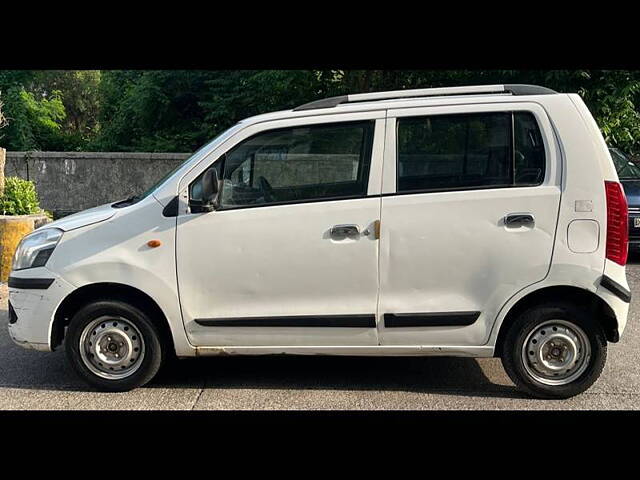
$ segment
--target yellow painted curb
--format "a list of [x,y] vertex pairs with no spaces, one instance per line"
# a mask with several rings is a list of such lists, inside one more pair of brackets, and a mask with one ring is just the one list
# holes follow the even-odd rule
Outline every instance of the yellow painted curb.
[[0,282],[7,282],[12,266],[13,257],[16,249],[21,239],[34,230],[36,225],[40,226],[49,221],[47,217],[43,215],[32,215],[10,216],[0,215]]

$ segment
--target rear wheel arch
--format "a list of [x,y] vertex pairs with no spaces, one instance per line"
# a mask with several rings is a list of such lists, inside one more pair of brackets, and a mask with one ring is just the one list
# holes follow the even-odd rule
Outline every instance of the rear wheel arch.
[[594,293],[582,288],[570,286],[552,286],[542,288],[526,295],[515,303],[509,310],[500,326],[495,346],[494,356],[501,357],[503,344],[508,331],[520,314],[532,307],[555,301],[568,302],[587,309],[593,314],[593,318],[602,326],[608,342],[616,343],[619,339],[618,334],[618,326],[615,314],[611,308],[604,300]]
[[168,320],[162,310],[154,299],[144,292],[128,285],[116,283],[96,283],[83,286],[75,290],[64,299],[58,307],[54,316],[50,341],[52,350],[63,344],[65,330],[74,314],[87,304],[102,300],[121,301],[134,306],[145,312],[158,328],[161,336],[161,340],[171,352],[176,352]]

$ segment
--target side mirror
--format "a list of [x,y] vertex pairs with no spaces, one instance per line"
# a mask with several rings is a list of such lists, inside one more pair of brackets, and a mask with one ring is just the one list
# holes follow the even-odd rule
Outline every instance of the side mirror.
[[206,171],[203,176],[202,183],[202,196],[203,204],[213,204],[219,190],[217,170],[212,168]]
[[200,213],[213,211],[217,205],[219,193],[221,188],[220,182],[216,168],[209,168],[203,175],[200,181],[201,191],[201,200],[190,200],[190,208],[193,213]]

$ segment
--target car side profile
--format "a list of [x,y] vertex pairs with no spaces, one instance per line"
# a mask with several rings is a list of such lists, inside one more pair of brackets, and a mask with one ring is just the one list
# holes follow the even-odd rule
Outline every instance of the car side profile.
[[625,273],[628,246],[627,203],[609,151],[595,121],[579,96],[530,85],[485,85],[356,94],[323,99],[293,109],[244,119],[217,137],[145,193],[57,220],[25,237],[17,249],[9,282],[9,333],[23,347],[49,352],[63,346],[74,371],[91,385],[105,391],[125,391],[148,383],[168,356],[296,354],[499,357],[517,387],[535,398],[566,398],[583,392],[596,381],[605,363],[608,343],[617,343],[624,330],[631,296]]

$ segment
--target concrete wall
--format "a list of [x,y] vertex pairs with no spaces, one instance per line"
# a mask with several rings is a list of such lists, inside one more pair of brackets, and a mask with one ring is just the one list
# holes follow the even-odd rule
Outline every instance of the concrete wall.
[[34,181],[36,186],[42,208],[53,212],[55,218],[140,193],[147,189],[191,155],[187,153],[136,153],[50,152],[6,152],[5,176],[16,176]]
[[[191,155],[187,153],[135,153],[41,152],[6,152],[5,176],[15,176],[34,181],[42,209],[53,212],[55,218],[142,193]],[[280,158],[259,157],[254,175],[264,175],[274,187],[351,180],[356,180],[359,156],[348,155],[290,154],[284,164]]]

